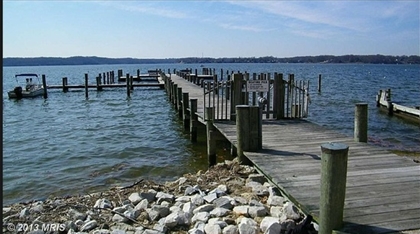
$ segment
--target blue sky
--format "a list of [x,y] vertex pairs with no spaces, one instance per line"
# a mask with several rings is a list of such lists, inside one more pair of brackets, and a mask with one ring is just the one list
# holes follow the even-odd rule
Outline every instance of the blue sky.
[[95,56],[115,58],[141,58],[220,57],[259,57],[264,56],[287,57],[313,55],[377,54],[392,55],[420,55],[420,6],[420,1],[387,1],[345,1],[341,0],[319,1],[220,1],[38,1],[17,1],[3,0],[3,57],[50,57]]

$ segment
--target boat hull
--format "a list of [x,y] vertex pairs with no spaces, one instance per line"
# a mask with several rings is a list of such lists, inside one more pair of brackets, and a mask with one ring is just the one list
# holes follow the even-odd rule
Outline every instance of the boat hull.
[[[41,89],[32,90],[30,91],[22,90],[22,94],[21,98],[32,98],[40,96],[43,96],[44,92],[44,88],[39,88]],[[11,99],[17,99],[18,97],[18,95],[13,90],[8,92],[8,97]]]

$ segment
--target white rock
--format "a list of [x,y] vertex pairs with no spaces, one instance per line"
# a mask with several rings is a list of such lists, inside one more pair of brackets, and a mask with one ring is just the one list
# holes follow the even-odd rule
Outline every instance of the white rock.
[[238,227],[237,229],[236,225],[229,225],[225,227],[222,231],[223,234],[237,234],[238,232]]
[[146,199],[141,200],[137,205],[136,205],[134,209],[142,211],[147,209],[149,204],[148,200]]
[[97,227],[97,221],[95,220],[91,220],[93,221],[90,221],[85,224],[81,227],[81,231],[83,232],[85,231],[89,231]]
[[263,217],[267,215],[267,211],[265,207],[263,206],[252,206],[248,209],[248,213],[252,218],[259,217]]
[[178,225],[179,219],[180,219],[179,214],[175,212],[176,213],[172,213],[165,217],[165,221],[164,222],[165,226],[169,227],[167,228],[172,228]]
[[182,208],[183,211],[187,213],[192,214],[194,209],[197,207],[191,202],[188,202],[184,204]]
[[233,208],[233,212],[238,215],[241,215],[248,216],[249,214],[248,215],[248,211],[250,207],[250,206],[245,205],[243,206],[237,206]]
[[205,223],[200,221],[196,223],[195,223],[194,227],[187,232],[190,234],[204,234],[205,232],[204,233]]
[[286,202],[283,207],[283,213],[286,215],[287,219],[298,220],[300,218],[300,214],[298,209],[294,206],[294,204],[290,202]]
[[177,197],[175,200],[175,201],[185,203],[190,202],[191,196],[179,196],[181,197]]
[[218,207],[215,208],[215,209],[210,212],[210,215],[214,217],[223,217],[227,215],[231,212],[229,209]]
[[29,209],[28,208],[24,208],[20,213],[19,218],[23,218],[29,215],[30,215]]
[[211,203],[218,198],[217,193],[209,193],[209,194],[203,197],[203,198],[206,202]]
[[218,225],[221,229],[225,228],[228,224],[226,222],[219,218],[210,218],[207,223],[209,224]]
[[268,199],[267,200],[267,205],[272,206],[283,206],[284,201],[285,201],[284,197],[273,195],[271,197],[270,195]]
[[143,199],[138,192],[134,192],[136,193],[132,193],[128,198],[132,203],[132,204],[136,205]]
[[204,200],[202,196],[200,194],[196,194],[191,197],[191,202],[197,206],[199,206],[203,204],[204,204]]
[[232,209],[233,207],[234,200],[231,198],[227,196],[222,196],[224,197],[220,197],[214,200],[213,203],[216,207],[219,207],[228,209]]
[[174,203],[173,202],[175,198],[174,195],[162,192],[158,192],[156,195],[158,205],[159,204],[164,201],[166,201],[170,203]]
[[282,232],[281,231],[281,226],[279,222],[278,218],[272,217],[266,216],[268,217],[264,217],[260,224],[260,228],[262,232],[267,233],[271,233],[273,234]]
[[112,216],[112,221],[117,222],[121,222],[123,223],[128,221],[128,220],[127,218],[122,216],[118,214],[114,214],[113,218]]
[[169,208],[165,206],[157,205],[153,205],[151,209],[156,211],[158,212],[160,217],[164,217],[168,215],[170,212]]
[[270,209],[270,214],[273,218],[274,217],[280,218],[283,214],[283,207],[277,206],[271,206]]
[[103,198],[102,199],[98,199],[95,203],[94,208],[111,208],[112,210],[113,206],[112,203],[108,200]]
[[194,209],[193,212],[195,214],[199,212],[209,212],[214,209],[214,205],[212,204],[206,204],[202,205]]
[[242,217],[240,224],[239,222],[238,229],[240,234],[258,234],[259,229],[256,222],[253,220],[249,218],[244,217],[243,219]]
[[205,227],[205,233],[208,234],[221,234],[222,232],[222,230],[219,225],[210,224],[206,224]]
[[207,212],[197,212],[199,213],[195,213],[191,220],[193,224],[194,223],[199,221],[203,222],[207,222],[208,218],[209,220],[210,214]]

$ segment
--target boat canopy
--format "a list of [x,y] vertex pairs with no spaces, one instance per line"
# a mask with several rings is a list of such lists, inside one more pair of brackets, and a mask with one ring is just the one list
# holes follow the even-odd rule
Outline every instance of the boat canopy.
[[21,74],[16,74],[15,77],[26,76],[26,77],[31,76],[38,77],[38,75],[37,74],[29,73],[25,73]]

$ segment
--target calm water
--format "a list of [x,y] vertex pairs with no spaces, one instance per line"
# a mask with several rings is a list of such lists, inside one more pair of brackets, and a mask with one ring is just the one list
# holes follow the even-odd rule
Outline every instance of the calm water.
[[[69,77],[69,84],[83,84],[84,74],[88,73],[91,80],[99,73],[121,69],[126,73],[135,74],[137,69],[145,72],[149,69],[201,69],[199,64],[155,64],[148,65],[49,66],[31,67],[3,67],[3,205],[35,199],[44,199],[51,195],[62,196],[103,190],[109,187],[130,184],[142,178],[162,181],[172,179],[185,173],[206,169],[207,164],[204,139],[200,138],[198,144],[192,144],[182,129],[182,125],[170,104],[164,91],[156,88],[136,88],[132,94],[131,99],[127,99],[125,89],[107,90],[102,92],[90,91],[88,101],[83,91],[72,91],[65,93],[58,90],[50,90],[48,99],[39,98],[16,101],[7,99],[7,91],[13,89],[15,82],[14,75],[18,73],[34,73],[47,75],[47,84],[61,84],[61,77]],[[312,102],[309,108],[310,115],[309,120],[349,135],[353,135],[354,105],[359,102],[369,103],[369,142],[391,149],[420,151],[420,131],[419,126],[407,123],[397,118],[390,118],[375,107],[375,96],[379,89],[392,89],[394,100],[409,106],[420,105],[420,66],[416,65],[292,64],[207,64],[206,67],[215,68],[218,73],[222,69],[232,71],[264,72],[295,73],[295,79],[311,80],[310,94]],[[316,90],[318,74],[322,74],[322,93],[318,94]],[[218,153],[226,155],[223,149]]]

